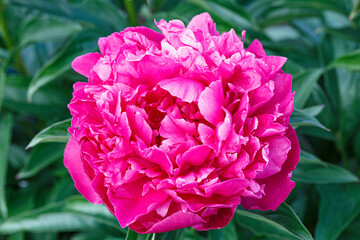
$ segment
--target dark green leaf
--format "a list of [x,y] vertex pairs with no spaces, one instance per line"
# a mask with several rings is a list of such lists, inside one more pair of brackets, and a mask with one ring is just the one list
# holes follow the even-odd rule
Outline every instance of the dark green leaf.
[[35,146],[40,143],[49,142],[67,142],[70,136],[70,135],[67,130],[71,125],[71,119],[67,119],[53,124],[44,129],[37,134],[35,136],[31,141],[26,148],[30,148]]
[[313,239],[311,235],[306,228],[301,222],[292,209],[285,202],[275,211],[266,211],[252,210],[254,211],[237,210],[234,217],[237,223],[242,226],[251,230],[255,235],[260,236],[265,235],[271,237],[278,238],[302,240],[309,240]]
[[83,230],[87,230],[98,226],[98,224],[88,217],[70,213],[62,212],[50,212],[48,213],[40,213],[29,216],[24,218],[16,219],[9,218],[8,220],[0,224],[0,232],[7,234],[15,233],[20,231],[39,232],[65,232]]
[[354,41],[360,41],[360,34],[358,30],[353,28],[348,27],[344,27],[342,28],[325,28],[323,31],[327,33],[337,37],[342,40],[346,39]]
[[320,204],[319,217],[315,233],[315,238],[318,240],[335,240],[340,234],[355,218],[359,214],[360,210],[360,184],[348,184],[346,185],[319,185],[318,188],[321,198]]
[[315,83],[317,82],[322,74],[322,69],[309,69],[305,71],[297,74],[293,76],[293,83],[292,90],[295,91],[294,102],[295,107],[300,109],[304,107],[311,94],[313,88]]
[[223,1],[215,1],[193,0],[187,0],[196,6],[201,9],[210,13],[214,19],[218,19],[225,22],[228,26],[235,28],[236,30],[253,29],[257,27],[254,21],[249,13],[245,9],[238,5],[236,7],[232,6],[228,3]]
[[318,137],[319,138],[324,139],[335,142],[336,140],[337,142],[337,137],[331,132],[328,131],[321,128],[309,126],[303,126],[305,127],[300,127],[296,128],[296,132],[299,133],[310,136]]
[[323,105],[317,105],[313,106],[302,109],[302,111],[306,113],[311,116],[315,117],[321,113],[325,106]]
[[28,155],[24,148],[21,146],[13,144],[11,144],[9,149],[8,160],[9,163],[13,168],[18,169],[22,168],[27,160],[28,159]]
[[335,59],[329,66],[330,70],[332,68],[343,68],[347,69],[351,71],[360,71],[360,50],[355,50],[355,51],[348,53]]
[[19,32],[19,37],[20,45],[23,46],[33,42],[38,42],[58,40],[64,39],[82,30],[81,24],[71,21],[61,20],[57,18],[53,17],[49,17],[43,18],[37,16],[25,21]]
[[[29,86],[27,95],[28,101],[30,101],[35,92],[41,87],[45,85],[59,77],[66,72],[71,69],[71,63],[74,58],[87,52],[92,51],[96,49],[98,35],[91,33],[87,32],[83,32],[75,37],[72,41],[68,44],[52,59],[41,68],[32,79]],[[86,45],[86,51],[84,48]]]
[[70,98],[71,93],[66,91],[56,86],[47,86],[40,90],[34,95],[31,103],[27,102],[26,97],[27,90],[29,79],[27,78],[16,76],[9,76],[5,88],[5,92],[3,106],[8,109],[15,111],[22,114],[27,114],[34,115],[42,119],[49,119],[61,117],[63,118],[68,117],[68,113],[66,110],[66,105]]
[[292,179],[297,182],[302,182],[318,184],[341,183],[350,183],[359,181],[357,177],[350,172],[338,166],[322,161],[313,155],[309,153],[302,150],[299,163],[296,168],[297,169],[293,171],[293,175]]
[[129,228],[127,232],[126,239],[127,240],[137,240],[137,239],[139,235],[138,233],[134,231]]
[[115,229],[126,234],[126,230],[120,227],[120,226],[117,220],[109,211],[106,207],[105,205],[97,205],[89,203],[89,202],[82,197],[72,197],[66,201],[66,204],[64,209],[68,212],[73,213],[75,213],[82,216],[85,216],[97,222]]
[[0,211],[1,217],[2,219],[6,219],[8,213],[6,201],[6,190],[5,192],[8,161],[8,151],[11,140],[12,126],[12,119],[11,115],[7,115],[0,118]]
[[109,236],[109,234],[105,232],[100,232],[97,228],[97,231],[93,232],[84,232],[75,234],[71,236],[71,240],[97,240],[101,239],[102,240],[123,240],[126,238],[113,237],[115,236]]
[[56,143],[45,143],[40,145],[39,145],[32,150],[30,154],[29,160],[25,166],[21,169],[17,175],[17,178],[21,179],[24,178],[28,178],[33,176],[43,169],[48,166],[55,161],[61,158],[63,155],[65,145],[64,144]]
[[311,126],[320,128],[324,130],[331,131],[324,126],[314,117],[301,110],[295,108],[290,118],[290,124],[294,127],[307,126]]
[[4,96],[5,86],[6,80],[6,76],[3,69],[1,67],[0,72],[0,109],[1,111]]
[[338,238],[340,240],[349,240],[360,239],[360,230],[359,232],[360,226],[360,215],[358,215],[354,221],[344,230]]
[[208,233],[208,239],[211,240],[237,240],[238,238],[236,230],[236,227],[233,220],[228,225],[221,229],[211,230]]

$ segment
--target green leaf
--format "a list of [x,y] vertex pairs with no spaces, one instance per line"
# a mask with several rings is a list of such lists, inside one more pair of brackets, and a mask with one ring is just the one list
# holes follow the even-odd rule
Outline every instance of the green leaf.
[[83,32],[78,35],[57,54],[48,62],[43,66],[42,66],[32,79],[29,86],[27,96],[28,101],[31,101],[33,95],[39,88],[61,76],[71,68],[71,63],[74,58],[85,53],[96,49],[98,35],[90,32]]
[[315,235],[316,240],[335,240],[340,234],[355,218],[359,214],[360,210],[360,184],[347,184],[345,185],[321,185],[317,188],[320,193],[321,198],[318,222],[316,226]]
[[343,40],[348,39],[352,41],[360,41],[360,34],[358,30],[350,27],[345,27],[341,28],[324,28],[324,30],[323,31],[333,36],[337,37],[343,41]]
[[100,232],[98,228],[97,231],[92,232],[90,231],[77,233],[71,236],[71,240],[100,240],[98,239],[105,240],[122,240],[125,238],[121,238],[113,236],[109,236],[109,234],[105,232]]
[[320,114],[325,107],[325,105],[316,105],[314,106],[313,106],[302,109],[302,111],[311,116],[315,117]]
[[6,76],[4,71],[1,67],[0,72],[0,112],[1,110],[4,96],[5,86],[6,80]]
[[257,236],[266,235],[275,238],[282,238],[290,240],[292,239],[301,240],[313,240],[312,236],[293,211],[290,206],[285,203],[281,204],[276,211],[266,211],[254,210],[250,211],[242,210],[237,209],[234,217],[237,224],[249,229]]
[[137,239],[139,235],[138,233],[134,231],[129,228],[128,229],[126,237],[126,240],[137,240]]
[[324,139],[335,142],[338,140],[336,136],[331,132],[328,131],[321,128],[308,126],[303,126],[305,127],[300,127],[296,128],[296,132],[302,134],[310,136],[318,137],[319,138]]
[[81,196],[77,197],[72,197],[67,200],[65,206],[64,210],[71,213],[75,213],[82,216],[85,216],[97,222],[110,227],[125,234],[126,234],[126,230],[120,227],[120,226],[117,220],[109,211],[106,207],[105,205],[98,205],[90,203],[85,199]]
[[14,234],[9,236],[7,239],[8,240],[25,240],[25,233],[23,232],[17,232],[19,233],[14,233]]
[[360,50],[354,50],[356,51],[351,52],[337,58],[329,65],[329,69],[336,68],[343,68],[347,69],[351,71],[360,71]]
[[209,230],[208,235],[208,239],[211,240],[237,240],[238,238],[236,230],[236,227],[233,220],[229,224],[224,227],[225,228],[219,229]]
[[100,225],[86,216],[82,216],[72,213],[65,212],[61,212],[61,204],[52,204],[51,207],[47,206],[42,208],[28,211],[10,218],[0,224],[0,232],[3,234],[10,234],[15,233],[20,231],[37,232],[68,232],[73,231],[86,230],[94,228]]
[[0,211],[1,217],[2,219],[6,219],[8,213],[6,201],[6,190],[5,192],[6,186],[7,167],[8,165],[8,151],[11,140],[12,132],[12,119],[11,115],[6,115],[0,119]]
[[64,20],[50,16],[48,16],[45,18],[36,16],[26,20],[20,28],[19,34],[20,46],[24,46],[31,43],[35,42],[39,42],[59,40],[69,37],[82,30],[81,24],[72,21]]
[[231,27],[237,30],[252,29],[257,28],[256,24],[249,13],[244,8],[239,5],[230,5],[233,3],[221,1],[215,1],[193,0],[188,0],[187,2],[194,4],[196,7],[208,12],[209,12],[216,22],[222,21]]
[[62,158],[64,150],[65,144],[57,143],[44,143],[40,145],[39,145],[32,150],[30,154],[29,160],[24,167],[19,172],[16,176],[19,179],[28,178],[33,176],[43,169],[48,166],[55,161],[61,158]]
[[67,90],[57,86],[50,85],[43,88],[36,92],[31,103],[27,102],[26,96],[29,80],[30,79],[19,76],[9,75],[6,83],[5,90],[3,105],[4,108],[9,109],[18,113],[28,115],[35,116],[41,119],[45,119],[49,122],[49,119],[65,118],[68,117],[68,113],[66,105],[70,99],[71,93]]
[[67,128],[71,126],[71,119],[67,119],[53,124],[44,129],[37,134],[35,136],[27,146],[27,149],[35,146],[40,143],[49,142],[59,142],[66,143],[70,137],[70,135],[68,132]]
[[182,239],[188,239],[188,238],[184,236],[184,231],[187,229],[178,229],[173,231],[161,233],[156,233],[155,238],[157,240],[165,240]]
[[331,164],[320,160],[320,159],[313,155],[309,153],[302,150],[301,152],[300,159],[299,163],[293,173],[292,179],[297,182],[301,182],[318,184],[341,183],[350,183],[357,182],[360,180],[350,172],[336,165]]
[[9,148],[8,161],[11,166],[16,169],[19,169],[23,167],[28,158],[28,155],[23,146],[20,146],[15,144],[11,144]]
[[311,126],[320,128],[327,131],[331,131],[328,129],[323,125],[314,117],[301,110],[295,108],[290,118],[290,124],[294,127],[307,126]]
[[307,70],[299,73],[293,76],[293,83],[292,90],[295,91],[294,102],[295,107],[298,108],[303,108],[305,105],[310,96],[315,83],[317,82],[322,74],[323,70],[321,69],[309,69]]

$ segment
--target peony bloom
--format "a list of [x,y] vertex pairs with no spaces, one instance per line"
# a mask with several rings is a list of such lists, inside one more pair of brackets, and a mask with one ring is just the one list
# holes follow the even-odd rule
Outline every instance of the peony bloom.
[[266,55],[260,42],[255,40],[246,50],[240,37],[232,30],[219,35],[209,14],[203,13],[193,18],[186,28],[180,20],[155,22],[162,34],[144,27],[128,28],[121,32],[99,39],[100,53],[89,53],[76,58],[72,64],[73,69],[88,78],[88,82],[78,82],[74,84],[73,98],[69,106],[73,119],[69,130],[71,137],[65,150],[64,161],[80,193],[92,203],[103,204],[115,215],[122,227],[128,227],[139,233],[163,232],[191,226],[198,230],[221,228],[228,224],[239,204],[248,209],[275,210],[287,197],[295,183],[289,179],[299,159],[300,150],[295,132],[289,124],[289,117],[293,110],[294,93],[291,93],[292,77],[280,70],[287,58]]

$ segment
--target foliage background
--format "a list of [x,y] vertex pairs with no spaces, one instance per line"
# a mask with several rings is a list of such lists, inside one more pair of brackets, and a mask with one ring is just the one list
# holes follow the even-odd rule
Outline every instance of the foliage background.
[[359,0],[187,0],[133,0],[0,0],[0,220],[0,239],[18,240],[27,239],[53,240],[58,239],[88,240],[95,239],[126,239],[126,229],[121,229],[116,220],[104,207],[88,203],[78,194],[68,173],[62,164],[62,155],[68,136],[66,129],[69,125],[69,112],[66,105],[70,102],[73,82],[87,80],[71,70],[70,63],[74,57],[92,51],[97,51],[97,39],[132,25],[145,25],[155,29],[153,19],[180,19],[187,22],[196,14],[206,11],[211,14],[220,32],[233,28],[239,34],[246,28],[246,46],[257,37],[264,45],[266,53],[289,57],[283,71],[293,74],[296,108],[290,122],[296,129],[302,148],[300,163],[293,175],[296,187],[284,204],[276,212],[245,211],[239,207],[232,222],[224,229],[205,232],[198,232],[190,228],[182,231],[139,237],[145,239],[249,239],[255,240],[284,239],[351,240],[360,238],[360,186],[358,178],[360,174],[360,33],[359,26],[360,4]]

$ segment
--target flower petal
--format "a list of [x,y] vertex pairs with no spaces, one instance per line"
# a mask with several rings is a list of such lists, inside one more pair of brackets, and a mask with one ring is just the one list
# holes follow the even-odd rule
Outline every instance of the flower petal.
[[92,187],[91,182],[89,178],[85,173],[82,163],[81,156],[81,152],[80,146],[75,139],[76,138],[71,137],[68,142],[65,149],[64,154],[64,165],[68,170],[71,176],[75,183],[75,186],[80,193],[90,202],[96,204],[101,204],[103,203],[101,199],[97,193],[96,193]]
[[90,71],[102,56],[101,54],[96,52],[97,53],[89,53],[75,58],[72,62],[72,68],[77,72],[86,77],[90,77]]

